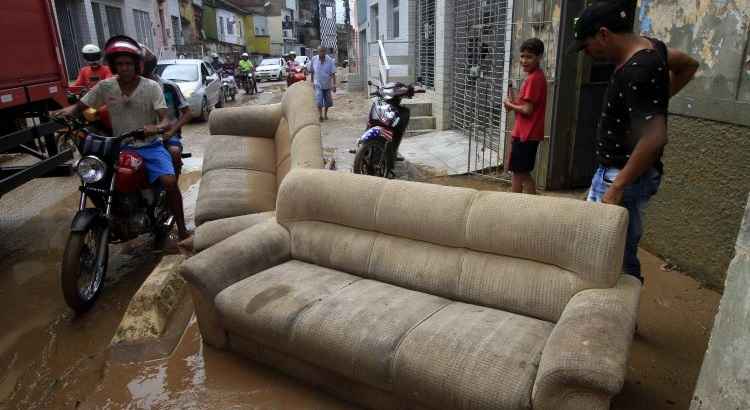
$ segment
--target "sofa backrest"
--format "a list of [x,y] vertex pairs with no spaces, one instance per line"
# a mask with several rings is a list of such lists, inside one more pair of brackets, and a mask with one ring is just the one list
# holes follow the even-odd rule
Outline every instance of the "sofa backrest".
[[278,186],[290,170],[294,168],[323,168],[321,140],[319,119],[314,100],[314,92],[312,86],[306,82],[299,82],[289,87],[282,97],[281,108],[282,114],[278,127],[274,136],[276,149],[276,170],[277,184]]
[[628,214],[623,208],[567,199],[484,191],[386,179],[320,170],[295,170],[286,177],[277,195],[277,220],[291,231],[292,257],[370,278],[450,298],[511,311],[556,322],[570,298],[582,289],[612,287],[620,276]]

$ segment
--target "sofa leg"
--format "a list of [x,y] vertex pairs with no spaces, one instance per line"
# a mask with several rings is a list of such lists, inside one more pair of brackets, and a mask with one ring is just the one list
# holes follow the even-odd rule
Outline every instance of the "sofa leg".
[[192,287],[190,289],[201,334],[204,342],[209,345],[219,349],[225,349],[227,346],[227,337],[225,329],[221,325],[219,321],[218,315],[212,303],[209,303],[201,292]]

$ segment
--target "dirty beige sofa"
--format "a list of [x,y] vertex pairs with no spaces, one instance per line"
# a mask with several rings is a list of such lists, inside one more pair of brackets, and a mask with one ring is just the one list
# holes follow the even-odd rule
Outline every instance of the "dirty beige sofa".
[[639,300],[640,283],[631,276],[620,275],[628,213],[623,208],[566,199],[481,191],[318,170],[294,170],[283,180],[277,200],[276,216],[236,234],[188,259],[180,270],[191,287],[203,341],[220,349],[230,349],[304,380],[335,395],[371,408],[604,410],[623,385]]
[[271,215],[275,208],[277,189],[286,174],[293,168],[323,168],[320,127],[312,86],[307,82],[300,82],[290,87],[284,94],[281,103],[266,105],[253,105],[212,111],[209,122],[210,136],[204,156],[201,182],[198,195],[195,214],[197,228],[193,244],[195,250],[200,250]]

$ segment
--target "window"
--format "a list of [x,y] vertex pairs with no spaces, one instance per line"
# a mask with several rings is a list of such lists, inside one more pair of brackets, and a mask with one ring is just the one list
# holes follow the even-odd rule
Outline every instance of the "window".
[[205,82],[207,78],[210,74],[209,73],[208,68],[206,64],[201,64],[201,72],[203,81]]
[[372,22],[372,27],[370,31],[371,33],[371,41],[376,42],[379,38],[379,15],[378,5],[373,5],[370,10],[370,18]]
[[234,21],[227,19],[227,34],[230,35],[234,35]]
[[175,45],[184,45],[181,29],[180,21],[179,17],[175,16],[171,16],[172,33],[174,40]]
[[394,39],[399,37],[399,0],[389,0],[391,8],[390,34],[390,38],[394,38]]
[[121,9],[117,7],[105,6],[105,10],[108,29],[109,33],[108,34],[109,37],[124,34],[123,20],[122,18]]
[[152,23],[151,22],[149,13],[139,10],[134,9],[133,12],[135,26],[136,32],[136,39],[140,42],[146,45],[150,48],[153,49]]
[[331,19],[331,20],[335,18],[334,9],[334,7],[330,6],[325,6],[325,15],[326,19]]
[[224,21],[224,17],[219,17],[220,36],[220,39],[223,39],[225,32]]
[[99,48],[103,48],[105,42],[108,37],[105,35],[100,6],[98,3],[92,2],[92,10],[94,19],[94,23],[96,32],[98,39]]
[[267,20],[265,16],[255,15],[253,17],[254,26],[254,30],[256,35],[267,35]]

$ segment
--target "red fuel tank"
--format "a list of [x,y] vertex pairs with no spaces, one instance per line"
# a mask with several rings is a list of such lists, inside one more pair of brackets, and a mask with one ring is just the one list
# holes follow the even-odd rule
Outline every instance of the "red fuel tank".
[[136,192],[149,187],[143,158],[135,151],[126,150],[119,153],[117,168],[117,172],[115,184],[115,188],[117,192],[128,193]]

